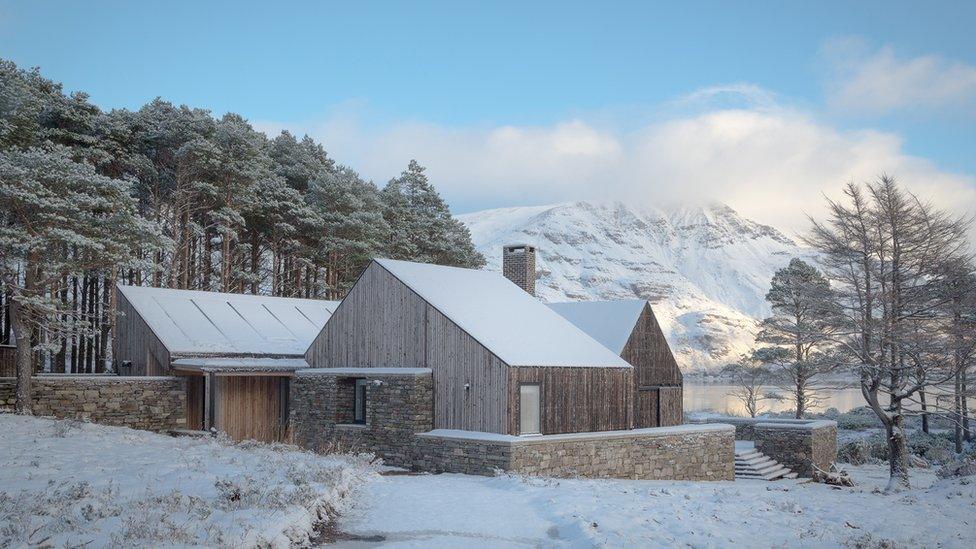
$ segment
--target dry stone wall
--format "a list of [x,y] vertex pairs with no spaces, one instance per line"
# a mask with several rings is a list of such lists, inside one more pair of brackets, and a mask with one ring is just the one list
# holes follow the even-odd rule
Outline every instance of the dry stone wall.
[[[177,377],[123,377],[111,375],[46,375],[33,378],[32,389],[33,411],[34,415],[84,420],[103,424],[155,431],[186,428],[186,399],[185,380]],[[0,409],[12,411],[15,400],[15,378],[0,378]]]
[[[429,369],[375,369],[313,369],[300,372],[291,380],[290,421],[294,443],[321,452],[336,451],[371,452],[382,458],[387,464],[405,467],[414,467],[417,443],[415,433],[429,431],[433,425],[433,387],[432,376]],[[366,378],[369,382],[366,386],[366,421],[363,425],[349,423],[353,398],[348,392],[349,382],[356,378]]]
[[802,477],[811,477],[815,466],[826,472],[837,457],[837,422],[824,420],[792,423],[758,423],[754,425],[756,449],[791,469]]

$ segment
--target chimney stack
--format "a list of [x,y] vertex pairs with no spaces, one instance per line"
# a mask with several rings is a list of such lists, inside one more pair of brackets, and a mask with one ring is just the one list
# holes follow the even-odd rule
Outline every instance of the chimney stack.
[[536,264],[536,252],[535,247],[523,244],[516,244],[503,246],[503,275],[531,295],[535,296]]

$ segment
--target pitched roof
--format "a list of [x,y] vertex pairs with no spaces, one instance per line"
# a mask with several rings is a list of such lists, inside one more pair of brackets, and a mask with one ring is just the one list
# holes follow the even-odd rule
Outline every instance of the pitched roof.
[[498,273],[476,270],[384,259],[376,259],[377,263],[510,366],[617,367],[629,367],[628,363]]
[[615,301],[588,301],[549,303],[549,307],[609,349],[619,354],[622,352],[647,302],[643,300],[617,300]]
[[301,299],[118,285],[119,290],[170,352],[175,355],[215,354],[271,356],[284,355],[303,356],[311,342],[334,312],[339,302],[321,300]]

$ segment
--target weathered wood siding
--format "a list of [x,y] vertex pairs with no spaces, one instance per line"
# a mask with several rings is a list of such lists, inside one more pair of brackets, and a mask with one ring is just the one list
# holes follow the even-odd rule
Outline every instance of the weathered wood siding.
[[204,413],[204,404],[205,376],[201,375],[195,375],[191,376],[186,376],[186,383],[187,397],[186,401],[187,421],[187,429],[194,430],[202,430],[205,428]]
[[171,359],[170,354],[139,314],[120,291],[116,287],[118,314],[112,342],[113,348],[113,358],[116,368],[124,361],[132,361],[132,375],[143,375],[156,376],[171,375],[170,367]]
[[276,442],[285,440],[287,424],[283,420],[288,417],[283,409],[287,404],[284,398],[283,383],[287,383],[288,378],[279,376],[259,376],[241,375],[239,376],[218,376],[214,378],[216,384],[215,421],[215,428],[226,433],[232,440],[255,440],[265,442]]
[[306,358],[311,366],[328,368],[343,367],[431,367],[434,381],[434,428],[461,429],[502,433],[507,432],[508,404],[506,397],[509,369],[507,365],[424,300],[380,265],[371,263],[309,348]]
[[638,428],[677,425],[683,422],[681,394],[683,376],[652,310],[649,304],[645,304],[644,308],[620,356],[635,367],[633,380],[634,400],[634,427]]
[[519,367],[510,369],[509,395],[510,409],[507,428],[508,434],[519,435],[519,384],[524,383],[540,383],[542,434],[552,434],[629,429],[633,424],[632,382],[633,370],[628,368]]
[[676,386],[674,387],[660,387],[659,394],[660,403],[659,408],[660,412],[659,423],[660,426],[671,426],[683,424],[683,386]]
[[16,377],[16,346],[12,345],[0,345],[0,377]]

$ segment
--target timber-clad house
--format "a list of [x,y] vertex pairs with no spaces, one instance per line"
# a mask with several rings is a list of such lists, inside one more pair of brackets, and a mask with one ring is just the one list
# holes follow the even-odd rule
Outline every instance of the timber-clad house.
[[491,272],[386,259],[371,260],[342,302],[334,302],[122,286],[118,287],[119,322],[114,351],[118,370],[127,375],[181,377],[186,385],[186,428],[191,431],[222,431],[235,440],[289,441],[318,451],[339,447],[373,452],[390,464],[425,470],[488,474],[499,469],[557,476],[596,476],[698,480],[731,479],[733,429],[728,426],[682,426],[682,377],[649,303],[642,300],[546,304],[535,297],[535,247],[517,244],[503,249],[503,275]]

